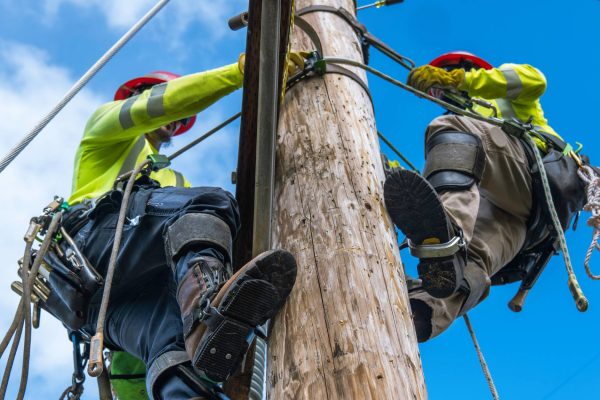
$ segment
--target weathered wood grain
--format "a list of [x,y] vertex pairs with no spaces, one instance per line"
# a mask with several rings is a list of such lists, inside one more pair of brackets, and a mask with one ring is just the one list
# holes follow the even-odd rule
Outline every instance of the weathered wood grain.
[[[298,261],[299,273],[295,289],[286,305],[275,320],[269,350],[268,399],[423,399],[427,397],[394,229],[383,205],[382,186],[384,178],[372,106],[368,96],[359,85],[347,77],[333,74],[301,83],[288,92],[280,116],[278,132],[273,244],[294,252]],[[304,16],[320,34],[326,55],[361,60],[360,47],[353,31],[343,20],[329,13],[314,13]],[[297,9],[313,4],[324,4],[354,10],[351,0],[295,0]],[[296,49],[313,48],[305,35],[295,30],[291,46]],[[363,71],[354,71],[366,80]]]

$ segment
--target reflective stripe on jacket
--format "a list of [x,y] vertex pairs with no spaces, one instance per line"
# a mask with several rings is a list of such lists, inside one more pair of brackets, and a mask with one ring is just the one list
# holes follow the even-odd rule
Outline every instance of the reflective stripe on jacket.
[[[548,124],[539,100],[546,89],[546,79],[542,72],[530,65],[524,64],[503,64],[499,68],[470,70],[465,73],[465,79],[458,89],[466,91],[470,97],[476,97],[491,101],[498,111],[498,117],[506,119],[517,118],[525,123],[533,116],[532,123],[537,129],[561,138]],[[492,110],[475,104],[474,110],[482,115],[491,116]],[[545,150],[545,145],[535,138],[541,149]]]
[[[151,132],[171,122],[192,116],[206,108],[219,99],[242,86],[243,78],[236,63],[213,70],[184,76],[162,84],[156,85],[140,94],[127,99],[108,103],[101,106],[88,121],[82,140],[76,153],[71,196],[68,204],[76,204],[85,199],[97,198],[112,188],[115,179],[121,174],[130,170],[149,155],[157,152],[145,138],[144,134]],[[180,173],[166,167],[150,175],[163,186],[192,186]]]

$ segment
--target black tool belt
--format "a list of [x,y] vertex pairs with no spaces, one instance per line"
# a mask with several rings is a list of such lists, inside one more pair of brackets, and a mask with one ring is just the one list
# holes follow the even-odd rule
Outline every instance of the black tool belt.
[[[70,330],[77,331],[86,323],[87,314],[90,298],[103,285],[103,279],[82,253],[73,239],[74,235],[87,223],[91,208],[90,204],[83,203],[72,207],[64,212],[60,230],[47,251],[44,255],[32,289],[35,296],[35,303],[58,319]],[[24,268],[30,269],[32,265],[24,266],[21,259],[19,273],[22,277]],[[19,282],[15,282],[12,287],[18,293],[22,287]],[[31,265],[39,255],[35,250],[31,258]]]

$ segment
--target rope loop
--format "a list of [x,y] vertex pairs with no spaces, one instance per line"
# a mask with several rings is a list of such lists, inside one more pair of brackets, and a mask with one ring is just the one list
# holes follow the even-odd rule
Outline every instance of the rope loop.
[[584,266],[587,274],[592,280],[600,280],[600,275],[594,275],[589,264],[594,250],[600,251],[600,178],[596,173],[593,168],[587,165],[584,165],[578,169],[578,176],[587,184],[587,203],[584,207],[584,210],[589,211],[591,215],[586,223],[594,229],[593,233],[592,240],[587,250],[584,262]]

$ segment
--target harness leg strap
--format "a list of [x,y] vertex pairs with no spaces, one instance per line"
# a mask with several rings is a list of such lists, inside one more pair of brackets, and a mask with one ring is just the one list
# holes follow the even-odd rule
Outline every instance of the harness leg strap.
[[217,393],[221,393],[221,389],[216,385],[202,379],[194,369],[191,364],[189,357],[185,351],[169,351],[157,357],[148,370],[147,377],[147,392],[151,400],[167,400],[162,398],[160,392],[162,386],[165,381],[174,375],[196,394],[206,399],[216,399],[220,398]]

